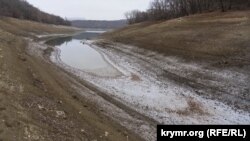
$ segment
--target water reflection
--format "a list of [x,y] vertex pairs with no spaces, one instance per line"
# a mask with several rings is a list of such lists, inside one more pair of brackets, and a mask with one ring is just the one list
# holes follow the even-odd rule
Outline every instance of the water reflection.
[[100,33],[90,32],[86,32],[73,36],[73,39],[78,39],[79,40],[83,39],[90,40],[96,38],[100,35]]
[[66,43],[72,41],[73,39],[80,40],[84,40],[82,39],[89,40],[93,39],[98,38],[98,36],[102,33],[106,31],[87,31],[73,36],[63,37],[59,37],[55,39],[53,39],[49,40],[45,43],[52,46],[59,46],[63,44],[64,43]]
[[70,37],[60,37],[55,39],[49,40],[45,43],[52,46],[59,46],[63,44],[64,43],[66,43],[72,41],[72,36],[68,36]]
[[77,69],[83,70],[90,73],[101,76],[117,76],[121,74],[121,73],[105,60],[102,54],[101,54],[87,44],[83,44],[82,41],[83,40],[93,39],[99,37],[97,36],[104,32],[84,32],[80,34],[74,36],[68,37],[63,37],[51,40],[45,43],[54,46],[60,49],[60,57],[61,61],[70,66]]

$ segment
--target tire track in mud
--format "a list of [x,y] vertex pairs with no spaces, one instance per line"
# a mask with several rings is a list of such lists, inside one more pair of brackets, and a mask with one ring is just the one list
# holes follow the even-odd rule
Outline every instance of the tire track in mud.
[[[150,131],[147,131],[148,135],[144,137],[147,139],[145,140],[152,140],[156,138],[156,132],[155,134],[156,129],[156,125],[160,123],[153,119],[147,116],[140,113],[126,105],[119,101],[114,98],[100,88],[97,87],[89,82],[82,79],[81,79],[70,72],[60,67],[61,66],[54,65],[55,63],[50,60],[50,56],[52,49],[47,49],[49,48],[49,47],[43,51],[43,59],[55,67],[61,72],[62,72],[63,77],[67,80],[70,85],[71,83],[71,90],[66,90],[75,93],[74,96],[77,100],[78,98],[76,97],[80,96],[85,97],[78,92],[77,92],[76,88],[84,89],[88,91],[92,92],[106,101],[110,104],[115,106],[116,108],[120,109],[127,114],[140,122],[144,122],[147,127],[152,128],[151,133],[148,132]],[[141,130],[139,129],[137,134],[139,135],[140,134],[138,133],[143,131],[143,129]],[[56,81],[60,81],[55,78],[54,80]],[[59,86],[61,83],[62,82],[58,82]],[[136,126],[134,125],[128,125],[131,126]],[[124,127],[128,129],[126,126]],[[135,128],[137,127],[132,127]]]
[[[144,121],[149,127],[155,129],[156,132],[156,125],[160,123],[153,119],[147,116],[140,113],[126,105],[121,102],[117,100],[111,96],[106,92],[105,92],[100,88],[98,88],[92,84],[86,81],[82,80],[81,80],[77,77],[72,75],[71,73],[66,71],[67,70],[62,69],[59,67],[60,70],[67,74],[68,79],[72,85],[77,87],[78,88],[82,89],[86,89],[86,88],[98,95],[98,96],[102,98],[109,103],[120,109],[135,119],[140,121]],[[154,133],[152,134],[150,134],[148,133],[149,139],[146,140],[151,140],[156,138],[154,131],[150,131]],[[82,95],[78,93],[79,97],[80,96]],[[133,124],[132,126],[134,126]]]
[[[109,117],[98,111],[96,107],[90,108],[92,103],[83,100],[79,93],[79,101],[78,98],[77,91],[72,88],[69,84],[71,83],[72,75],[68,75],[56,68],[55,64],[49,64],[48,58],[47,53],[38,56],[35,52],[27,52],[28,48],[29,47],[23,46],[19,51],[18,46],[12,47],[14,48],[9,47],[5,54],[8,61],[4,60],[5,65],[1,66],[0,67],[1,68],[6,66],[6,68],[1,70],[0,83],[0,89],[2,80],[4,80],[4,88],[6,80],[2,78],[2,71],[6,71],[7,74],[15,73],[10,80],[13,80],[16,86],[13,90],[16,93],[10,94],[6,92],[9,87],[6,83],[6,88],[0,90],[0,101],[4,100],[7,104],[20,106],[22,111],[17,111],[21,109],[14,109],[13,112],[18,112],[27,114],[27,121],[22,122],[20,128],[15,128],[12,133],[17,133],[15,132],[24,133],[20,130],[28,128],[27,136],[32,136],[32,134],[48,139],[49,138],[53,140],[61,140],[65,139],[72,140],[78,137],[82,139],[91,140],[97,139],[100,140],[101,136],[106,140],[116,140],[115,137],[125,141],[127,140],[127,136],[132,140],[143,140],[141,137],[128,129],[122,126],[118,122],[109,119]],[[65,113],[66,118],[55,117],[57,111]],[[18,84],[25,86],[25,92],[19,91],[19,90]],[[102,136],[107,130],[111,134],[107,137]],[[84,87],[83,92],[89,94],[90,90]],[[22,117],[13,116],[12,118],[22,121]],[[42,53],[40,48],[36,48],[36,46],[30,46],[37,49],[37,53]],[[33,127],[33,123],[37,127],[35,130],[29,129],[29,127]],[[0,113],[6,110],[0,105]],[[9,97],[16,96],[11,99],[6,99],[5,94]],[[0,140],[2,139],[1,132],[4,132],[0,130]],[[53,108],[51,107],[54,106],[53,110],[45,110]],[[82,82],[79,86],[84,86]],[[11,112],[6,114],[11,116]],[[12,136],[4,135],[9,137],[13,138]],[[4,77],[8,77],[8,75],[4,75]],[[24,135],[20,135],[20,137],[24,137]],[[14,99],[14,102],[10,101]],[[82,111],[81,115],[79,111]]]
[[[114,51],[122,53],[126,55],[131,56],[138,59],[142,62],[145,62],[140,64],[149,64],[147,65],[143,65],[143,67],[147,68],[147,69],[152,71],[156,74],[157,74],[158,79],[162,80],[163,82],[167,80],[172,82],[182,87],[185,87],[191,90],[192,90],[198,95],[202,96],[202,97],[214,100],[218,100],[226,104],[235,109],[237,109],[238,108],[247,112],[250,112],[250,98],[233,94],[226,91],[221,88],[217,87],[207,84],[197,82],[197,80],[196,79],[192,79],[182,76],[179,75],[169,71],[160,66],[156,63],[158,60],[154,60],[151,56],[150,59],[141,52],[137,50],[136,49],[137,52],[135,53],[131,50],[125,48],[124,46],[120,48],[116,47],[115,43],[108,43],[103,45],[101,41],[100,45],[98,41],[96,46],[103,46],[114,50]],[[191,72],[194,73],[199,73],[197,72]],[[247,90],[244,92],[247,93]],[[200,74],[201,76],[202,78],[202,74]]]

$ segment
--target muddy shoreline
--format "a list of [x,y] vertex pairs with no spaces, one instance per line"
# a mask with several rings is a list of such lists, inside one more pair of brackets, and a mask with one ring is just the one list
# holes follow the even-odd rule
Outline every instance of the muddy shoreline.
[[[49,52],[47,56],[49,57],[47,59],[52,61],[53,62],[57,64],[63,68],[69,71],[70,72],[75,73],[80,72],[78,73],[86,74],[90,76],[96,77],[107,78],[114,78],[121,77],[123,75],[121,71],[113,64],[112,63],[104,54],[98,51],[98,49],[94,48],[93,48],[102,58],[109,66],[110,68],[107,70],[103,72],[99,72],[102,70],[94,70],[92,71],[88,70],[84,70],[74,67],[70,66],[70,65],[63,62],[61,58],[61,50],[57,47],[53,47],[53,51]],[[113,68],[116,72],[112,71]],[[111,71],[111,72],[109,75],[108,72]],[[116,74],[111,74],[111,73],[115,73]],[[86,42],[85,44],[87,44]],[[106,69],[105,67],[104,69]]]
[[[105,100],[96,93],[100,93],[86,84],[60,68],[50,61],[49,54],[53,49],[41,42],[32,39],[20,37],[7,33],[0,37],[2,40],[0,48],[0,53],[1,57],[0,62],[0,102],[0,120],[0,140],[44,140],[48,141],[81,140],[110,140],[116,141],[117,139],[125,141],[130,140],[150,140],[156,136],[144,139],[139,136],[133,131],[126,128],[106,114],[106,110],[113,114],[115,118],[125,118],[123,124],[127,124],[127,121],[134,121],[139,124],[141,120],[135,120],[134,116],[130,116],[125,110]],[[122,117],[116,117],[117,113],[121,113]]]
[[[179,84],[174,82],[174,85],[167,82],[168,81],[174,81],[169,78],[165,79],[159,78],[158,75],[156,78],[163,82],[156,82],[162,85],[171,85],[183,88],[187,92],[182,93],[186,100],[181,102],[187,101],[188,106],[184,107],[180,109],[169,109],[166,107],[165,111],[161,113],[170,114],[166,117],[159,115],[159,111],[156,115],[150,114],[155,112],[151,107],[144,104],[141,108],[137,108],[124,97],[118,95],[122,95],[122,91],[117,89],[113,91],[110,89],[103,89],[104,87],[108,87],[110,86],[100,83],[105,83],[104,81],[100,82],[99,78],[95,76],[90,76],[85,73],[69,67],[64,65],[59,59],[53,58],[52,54],[52,62],[56,63],[60,67],[65,70],[72,74],[77,76],[81,81],[84,81],[91,85],[92,88],[97,89],[103,93],[104,97],[109,97],[104,100],[109,101],[111,97],[120,103],[125,105],[130,108],[131,108],[139,113],[144,115],[156,123],[175,124],[186,124],[190,123],[199,124],[203,123],[206,124],[217,124],[222,123],[226,124],[231,123],[239,123],[244,124],[249,123],[249,113],[237,109],[236,111],[234,105],[229,105],[224,105],[224,101],[227,104],[227,99],[222,99],[223,101],[209,97],[203,96],[199,96],[203,93],[209,93],[208,89],[204,90],[199,88],[199,83],[193,85],[196,87],[191,87],[188,85]],[[153,61],[155,65],[161,64],[160,59],[154,60],[155,59],[149,60],[153,56],[159,56],[158,54],[154,54],[154,52],[150,52],[150,57],[146,54],[134,53],[133,49],[138,51],[137,47],[131,47],[120,44],[113,43],[107,43],[107,41],[98,41],[90,43],[91,46],[106,56],[119,70],[123,71],[124,76],[117,78],[110,78],[105,80],[109,81],[111,79],[117,79],[119,84],[119,79],[133,79],[134,73],[138,73],[143,70],[138,69],[131,72],[127,70],[123,70],[125,66],[120,62],[116,61],[119,60],[119,56],[125,56],[134,60],[131,65],[137,65],[134,63],[139,63],[139,66],[144,65],[142,68],[146,66],[148,71],[145,77],[155,75],[153,74],[161,74],[165,72],[164,68],[157,67],[149,69],[149,68]],[[221,116],[220,112],[227,112],[230,116],[232,111],[234,113],[232,118],[227,118],[226,114]],[[187,66],[196,67],[200,70],[199,65],[195,64],[182,64]],[[143,80],[139,80],[143,77],[140,73],[139,76],[135,75],[139,84]],[[173,120],[170,116],[176,116],[181,118]],[[133,101],[137,104],[134,104],[140,106],[140,102]],[[175,63],[183,63],[177,60],[175,60]],[[186,78],[186,79],[192,83],[192,79]],[[183,120],[182,118],[188,118],[187,117],[192,119]],[[156,79],[152,77],[151,80],[156,81]],[[186,69],[185,66],[181,69]],[[145,50],[139,52],[146,52]],[[112,57],[114,56],[118,57],[118,58]],[[214,73],[217,74],[216,70]],[[193,117],[195,115],[198,117]],[[210,107],[210,105],[214,105]],[[139,89],[140,87],[136,88]]]
[[[200,64],[186,64],[174,57],[165,57],[151,51],[141,50],[135,47],[111,42],[104,40],[98,40],[94,42],[90,42],[89,45],[101,53],[106,60],[121,72],[123,76],[104,78],[86,73],[72,68],[62,63],[57,53],[53,47],[44,44],[44,41],[38,41],[26,38],[25,40],[26,44],[21,48],[7,48],[1,50],[9,61],[3,61],[3,74],[5,70],[11,70],[8,74],[12,73],[13,78],[7,77],[2,79],[12,81],[10,86],[1,81],[0,85],[3,88],[0,93],[17,93],[18,100],[17,108],[26,109],[17,111],[27,116],[11,116],[18,118],[18,121],[32,121],[36,123],[35,125],[30,122],[21,122],[19,126],[23,126],[23,132],[19,130],[12,131],[13,128],[6,128],[6,132],[10,131],[15,132],[21,132],[25,138],[52,140],[77,139],[81,140],[86,139],[92,140],[96,139],[101,140],[130,140],[143,140],[150,141],[156,139],[156,124],[249,124],[249,114],[247,107],[240,109],[228,103],[231,99],[208,97],[203,93],[210,95],[213,94],[207,89],[201,88],[194,82],[191,74],[197,72],[204,74],[209,74],[211,80],[215,81],[224,79],[225,74],[212,69],[204,69]],[[244,83],[244,75],[238,75],[242,81],[236,81],[230,85],[220,81],[216,85],[220,84],[230,88],[235,85]],[[214,83],[209,83],[208,79],[204,78],[198,83],[214,86]],[[235,78],[234,73],[227,72],[226,76],[233,75],[228,79]],[[7,121],[12,126],[18,126],[11,122]],[[177,77],[184,77],[187,83],[181,79]],[[192,83],[194,87],[189,87],[189,83]],[[245,105],[242,101],[241,105],[247,106],[248,102]],[[9,52],[13,55],[6,56]],[[234,91],[242,89],[242,86]],[[186,72],[192,73],[187,76]],[[0,81],[4,75],[1,74]],[[14,63],[17,67],[13,68]],[[176,75],[175,79],[171,78]]]
[[[108,92],[104,91],[96,86],[89,82],[79,78],[76,74],[84,74],[91,78],[96,77],[100,77],[87,72],[82,71],[71,67],[61,62],[59,55],[60,51],[56,48],[47,45],[43,42],[37,43],[31,41],[31,45],[28,50],[29,51],[33,52],[30,54],[38,56],[42,59],[55,67],[62,72],[66,74],[61,76],[65,78],[70,83],[69,87],[73,88],[78,95],[77,97],[81,97],[95,105],[99,109],[98,111],[109,118],[125,127],[132,133],[129,134],[136,134],[136,136],[141,133],[143,140],[154,140],[156,137],[155,129],[156,131],[156,125],[160,123],[142,114],[138,113],[138,112],[117,100],[107,94]],[[107,79],[112,79],[115,77],[101,77]],[[54,48],[49,52],[45,51],[49,48]],[[57,65],[55,65],[54,59],[58,59]],[[31,51],[36,45],[36,51]],[[85,93],[86,90],[92,94]],[[104,54],[101,55],[105,58]],[[53,58],[53,53],[54,55],[55,58]],[[110,60],[105,60],[108,61]]]
[[[113,66],[123,74],[116,77],[102,77],[81,71],[64,64],[60,59],[59,52],[54,48],[45,44],[46,40],[78,34],[83,29],[42,24],[33,22],[8,18],[1,19],[0,40],[0,140],[36,140],[53,141],[84,140],[95,141],[99,140],[110,141],[126,141],[130,140],[137,141],[151,141],[156,139],[156,124],[250,124],[250,77],[248,60],[249,56],[249,11],[244,12],[214,13],[187,17],[183,17],[182,21],[174,20],[164,22],[131,26],[105,34],[98,40],[88,42],[89,46],[96,50]],[[90,38],[82,34],[74,39]]]

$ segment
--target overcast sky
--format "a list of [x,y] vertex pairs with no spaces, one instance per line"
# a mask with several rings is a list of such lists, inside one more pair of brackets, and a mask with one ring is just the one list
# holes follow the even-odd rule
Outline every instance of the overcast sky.
[[28,2],[42,10],[46,12],[61,16],[62,17],[66,17],[69,19],[78,19],[99,20],[113,20],[124,19],[124,13],[135,9],[142,10],[146,10],[148,7],[151,0],[27,0]]

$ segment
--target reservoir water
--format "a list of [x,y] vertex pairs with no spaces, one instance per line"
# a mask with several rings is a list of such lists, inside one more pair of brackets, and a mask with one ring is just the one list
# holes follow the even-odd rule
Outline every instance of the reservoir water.
[[95,38],[99,36],[104,31],[87,31],[80,34],[74,36],[57,38],[46,42],[48,44],[57,47],[60,51],[60,60],[67,65],[80,70],[100,76],[116,76],[120,75],[120,72],[109,63],[107,61],[102,54],[93,48],[88,44],[84,44],[82,40],[90,40]]

